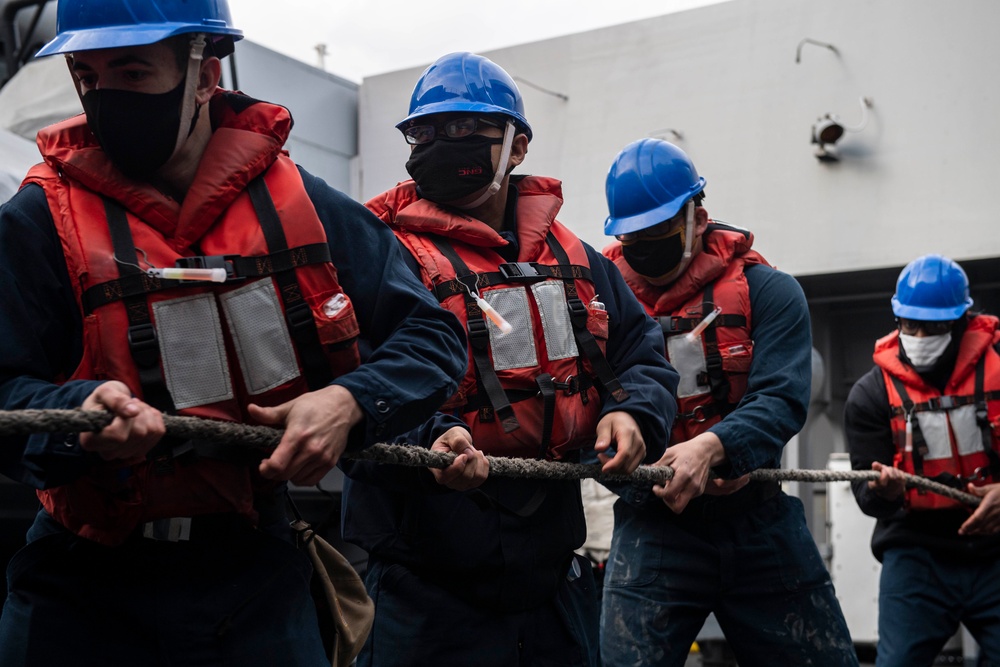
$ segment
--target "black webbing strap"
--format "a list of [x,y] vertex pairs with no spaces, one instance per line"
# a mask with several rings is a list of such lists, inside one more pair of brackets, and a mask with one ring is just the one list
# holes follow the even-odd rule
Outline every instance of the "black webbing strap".
[[[897,377],[889,375],[893,385],[903,402],[903,416],[910,425],[912,442],[912,457],[914,465],[914,473],[923,476],[923,460],[928,452],[926,441],[919,426],[919,420],[914,418],[914,403],[910,398],[902,381]],[[904,428],[904,442],[899,446],[899,450],[905,452],[905,426]],[[924,489],[918,489],[918,493],[925,493]]]
[[[483,408],[488,408],[492,409],[492,405],[488,396],[483,393],[477,393],[469,396],[465,404],[460,409],[463,413],[467,413],[477,411]],[[505,394],[508,401],[513,404],[526,400],[533,399],[538,397],[538,389],[525,389],[521,390],[511,389],[506,389]]]
[[[289,251],[281,220],[262,175],[250,181],[247,189],[260,224],[270,255],[260,258],[261,270],[269,272],[277,283],[284,308],[286,323],[299,355],[302,368],[309,388],[315,390],[328,385],[333,376],[329,362],[324,353],[310,306],[305,300],[293,269],[305,262],[290,265],[280,270],[272,263],[271,258]],[[305,260],[304,253],[297,254],[293,252],[290,256]]]
[[[481,273],[477,274],[477,286],[482,287],[488,287],[501,284],[524,283],[536,282],[550,278],[556,278],[560,279],[570,275],[592,282],[592,275],[589,267],[565,263],[557,265],[545,265],[534,262],[511,262],[499,265],[498,271]],[[455,279],[437,284],[434,289],[436,295],[440,301],[457,293],[466,291],[459,279]]]
[[[590,375],[582,374],[569,377],[566,382],[553,381],[553,385],[557,391],[564,392],[567,396],[581,394],[581,400],[586,396],[586,392],[595,385]],[[509,402],[513,404],[526,400],[538,398],[539,393],[537,389],[506,389],[505,393]],[[474,412],[485,406],[490,406],[489,397],[477,393],[469,396],[461,410],[465,413]]]
[[[689,332],[695,328],[703,318],[687,318],[676,316],[657,316],[653,318],[659,323],[664,336],[676,335]],[[707,328],[722,327],[732,327],[745,328],[747,323],[745,315],[729,314],[719,314]]]
[[535,378],[543,404],[543,414],[542,435],[537,458],[541,460],[545,458],[551,443],[551,438],[554,421],[555,406],[556,400],[556,388],[552,376],[546,373],[543,373]]
[[[495,371],[489,353],[490,338],[488,328],[482,312],[472,295],[472,291],[477,290],[477,274],[472,272],[447,240],[442,237],[429,237],[441,253],[451,264],[459,280],[466,287],[461,290],[466,308],[468,338],[475,365],[478,390],[479,395],[485,394],[489,400],[489,406],[480,406],[479,411],[479,419],[483,422],[490,422],[499,417],[504,432],[509,433],[520,428],[513,409]],[[445,296],[452,296],[456,292],[451,292]]]
[[146,288],[141,292],[122,298],[128,321],[127,338],[131,355],[138,371],[144,401],[159,410],[170,413],[175,412],[175,407],[160,367],[160,352],[157,334],[153,325],[146,294],[161,288],[162,281],[158,277],[148,275],[138,266],[138,259],[125,210],[119,203],[105,196],[103,200],[115,258],[120,278],[128,276],[131,281]]
[[83,291],[81,298],[84,314],[89,315],[102,306],[131,297],[144,296],[149,293],[176,287],[180,285],[182,281],[157,278],[149,276],[143,271],[122,275],[116,279],[92,286]]
[[[947,395],[938,397],[934,397],[926,401],[912,404],[912,411],[914,414],[920,412],[949,410],[970,405],[975,405],[979,399],[976,395],[957,396]],[[1000,400],[1000,391],[983,392],[982,400],[987,401]],[[903,408],[898,407],[893,410],[894,415],[906,414]]]
[[310,264],[332,263],[329,245],[325,241],[291,248],[286,248],[261,256],[204,256],[188,257],[178,260],[177,265],[189,268],[225,268],[232,278],[258,278],[287,271]]
[[[601,350],[594,336],[587,327],[588,313],[586,306],[579,297],[574,280],[583,278],[583,273],[576,271],[557,276],[563,281],[571,322],[578,347],[590,363],[597,378],[615,401],[620,403],[628,398],[628,392],[624,389],[607,359]],[[546,235],[546,243],[561,266],[568,266],[572,268],[580,268],[570,263],[568,255],[551,232]]]
[[[227,256],[199,256],[180,258],[174,263],[177,268],[223,268],[227,270],[227,280],[243,278],[259,278],[305,265],[331,262],[329,246],[325,243],[315,243],[261,256],[244,257],[235,255]],[[156,287],[151,286],[145,273],[124,275],[117,279],[92,286],[83,292],[82,299],[85,314],[89,314],[100,307],[129,296],[142,295],[179,286],[182,281],[159,279]],[[212,284],[207,281],[183,281],[184,285]]]
[[993,446],[992,426],[989,420],[986,394],[984,390],[985,380],[985,363],[986,355],[984,354],[978,361],[976,368],[975,387],[975,400],[977,424],[980,429],[982,446],[989,462],[991,480],[995,482],[1000,480],[1000,457]]
[[[701,333],[705,346],[706,369],[711,395],[716,402],[727,404],[730,388],[730,383],[724,371],[722,357],[719,351],[716,327],[709,326]],[[702,311],[702,318],[706,317],[715,309],[713,285],[709,284],[703,292]]]

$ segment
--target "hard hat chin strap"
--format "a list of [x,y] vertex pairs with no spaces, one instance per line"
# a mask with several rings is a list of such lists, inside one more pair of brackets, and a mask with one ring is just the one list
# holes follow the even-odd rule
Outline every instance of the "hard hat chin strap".
[[684,273],[691,262],[692,258],[694,230],[694,220],[695,204],[693,198],[686,203],[685,242],[685,249],[681,260],[677,266],[662,278],[670,278],[664,284],[671,282]]
[[694,217],[695,206],[693,198],[687,202],[686,219],[686,231],[685,250],[683,256],[683,260],[690,260],[691,256],[692,256]]
[[516,131],[515,127],[512,121],[508,120],[506,124],[501,152],[498,165],[491,183],[483,193],[471,203],[459,207],[466,210],[476,208],[484,203],[499,191],[507,171],[507,167],[512,149],[512,144]]
[[192,124],[196,111],[196,94],[199,82],[201,65],[203,60],[203,55],[206,44],[204,33],[195,33],[191,43],[187,68],[185,75],[185,87],[181,107],[181,113],[177,139],[171,157],[176,155],[192,131]]

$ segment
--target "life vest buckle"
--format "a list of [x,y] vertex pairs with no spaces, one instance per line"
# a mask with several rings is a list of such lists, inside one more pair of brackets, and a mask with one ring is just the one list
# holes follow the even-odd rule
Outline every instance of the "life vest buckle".
[[290,305],[286,303],[286,321],[291,331],[299,330],[309,326],[312,326],[314,322],[311,308],[304,300]]
[[159,364],[159,345],[156,331],[151,322],[133,325],[128,328],[127,338],[133,358],[139,368],[148,368]]
[[506,282],[525,282],[530,283],[545,280],[546,276],[538,272],[536,262],[513,262],[499,265],[498,270]]
[[566,396],[572,396],[590,387],[589,386],[585,387],[579,376],[575,375],[569,375],[564,382],[554,382],[554,386],[559,390],[564,392]]
[[470,345],[477,350],[484,350],[488,348],[490,342],[488,329],[485,320],[479,319],[469,318],[467,322],[468,338]]

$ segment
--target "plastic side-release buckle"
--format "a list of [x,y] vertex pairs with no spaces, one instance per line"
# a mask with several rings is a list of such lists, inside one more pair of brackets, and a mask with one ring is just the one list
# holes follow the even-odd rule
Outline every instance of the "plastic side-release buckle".
[[536,262],[514,262],[499,265],[498,270],[506,282],[535,282],[544,280],[548,277],[538,272]]
[[311,308],[305,301],[301,301],[292,305],[286,305],[286,320],[291,330],[296,331],[306,327],[313,326],[314,322]]
[[490,340],[487,326],[485,321],[481,319],[469,318],[467,324],[469,344],[476,350],[484,350],[488,348]]
[[154,326],[150,323],[138,324],[128,327],[127,337],[131,353],[136,364],[141,368],[149,368],[158,364],[160,351],[156,332]]
[[572,324],[578,329],[585,328],[589,314],[587,309],[582,300],[578,298],[572,297],[567,299],[567,304],[569,311]]

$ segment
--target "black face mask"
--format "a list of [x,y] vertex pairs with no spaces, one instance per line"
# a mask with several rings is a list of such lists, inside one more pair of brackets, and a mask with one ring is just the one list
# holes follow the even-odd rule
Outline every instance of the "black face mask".
[[[95,89],[84,94],[81,99],[89,127],[104,151],[120,171],[132,178],[148,177],[167,162],[172,155],[178,138],[185,81],[167,93],[153,94],[111,89]],[[188,134],[193,131],[200,107],[195,112]]]
[[652,278],[659,278],[668,274],[676,268],[682,261],[684,252],[684,241],[683,226],[677,231],[664,237],[641,239],[626,245],[622,244],[622,251],[624,259],[635,272],[642,276]]
[[434,202],[448,202],[465,198],[490,184],[494,176],[492,154],[492,146],[502,143],[503,139],[474,135],[470,137],[456,140],[438,139],[429,144],[416,147],[412,152],[406,164],[407,171],[413,179],[421,196]]

